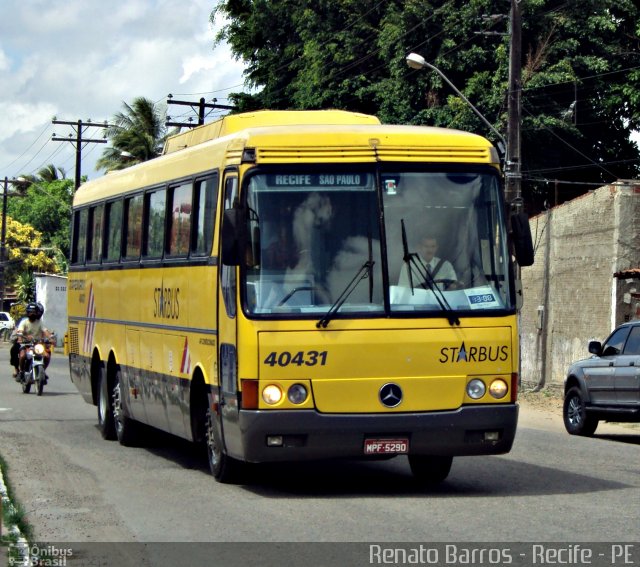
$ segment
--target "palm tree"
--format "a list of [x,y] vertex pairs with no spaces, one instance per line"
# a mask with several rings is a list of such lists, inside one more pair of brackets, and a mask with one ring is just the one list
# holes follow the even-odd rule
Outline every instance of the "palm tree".
[[17,193],[24,196],[28,188],[32,185],[39,183],[48,183],[53,181],[66,179],[66,171],[61,167],[57,167],[53,164],[49,164],[38,171],[36,175],[30,174],[22,174],[17,179],[12,182]]
[[24,272],[19,275],[15,286],[17,297],[20,302],[27,303],[34,300],[35,292],[35,279],[32,273],[28,272]]
[[165,112],[150,100],[143,97],[136,97],[131,105],[123,102],[123,112],[118,112],[112,119],[112,126],[105,131],[111,142],[111,146],[105,149],[96,166],[107,171],[126,168],[131,165],[152,159],[160,155],[166,138],[167,132],[164,124]]
[[63,179],[66,179],[66,171],[61,167],[57,167],[53,164],[49,164],[38,171],[37,176],[37,181],[42,182],[50,182]]

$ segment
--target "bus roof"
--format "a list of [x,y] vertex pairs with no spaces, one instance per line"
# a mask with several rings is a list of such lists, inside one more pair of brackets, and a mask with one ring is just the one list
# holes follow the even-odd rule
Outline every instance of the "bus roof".
[[[358,163],[382,161],[400,161],[452,163],[481,163],[499,166],[498,153],[488,140],[476,134],[457,130],[424,126],[398,125],[384,125],[374,116],[336,110],[317,111],[262,111],[226,116],[219,120],[172,137],[167,141],[163,156],[106,175],[81,185],[74,197],[75,207],[127,191],[164,184],[168,181],[205,173],[225,165],[247,163],[277,164],[300,163]],[[243,151],[254,147],[253,161]]]
[[311,125],[356,125],[369,124],[380,125],[379,119],[375,116],[339,110],[296,111],[284,110],[263,110],[259,111],[237,114],[230,114],[214,122],[194,128],[186,132],[175,135],[167,139],[164,148],[163,155],[190,147],[246,129],[253,128],[276,126]]

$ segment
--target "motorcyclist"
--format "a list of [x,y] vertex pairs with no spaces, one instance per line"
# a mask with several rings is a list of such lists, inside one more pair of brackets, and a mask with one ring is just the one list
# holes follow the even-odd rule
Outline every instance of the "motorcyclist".
[[[17,376],[17,371],[22,371],[24,368],[24,361],[26,357],[26,350],[22,347],[22,343],[34,340],[41,340],[51,337],[51,333],[44,326],[41,320],[44,310],[43,306],[39,303],[31,302],[26,306],[26,317],[19,324],[16,331],[17,340],[13,348],[18,347],[18,365],[13,377]],[[50,351],[46,349],[43,357],[45,370],[50,362]]]

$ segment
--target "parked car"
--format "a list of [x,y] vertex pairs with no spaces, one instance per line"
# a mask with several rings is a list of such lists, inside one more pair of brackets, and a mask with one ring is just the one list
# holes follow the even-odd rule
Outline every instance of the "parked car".
[[6,329],[11,330],[16,326],[12,318],[8,312],[0,312],[0,330]]
[[564,385],[564,394],[563,415],[565,427],[570,434],[588,436],[594,433],[600,421],[631,422],[640,422],[640,319],[619,325],[604,342],[594,341],[588,342],[588,351],[594,356],[573,363],[568,370]]

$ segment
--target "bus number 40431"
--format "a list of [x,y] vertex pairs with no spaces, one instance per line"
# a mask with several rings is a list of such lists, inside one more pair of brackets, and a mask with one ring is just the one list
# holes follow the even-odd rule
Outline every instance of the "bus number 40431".
[[320,365],[322,366],[326,365],[327,357],[327,351],[316,351],[312,350],[307,352],[299,351],[296,354],[288,351],[278,352],[272,352],[264,359],[264,363],[272,367],[277,365],[283,367],[293,364],[299,366],[305,365],[310,366]]

